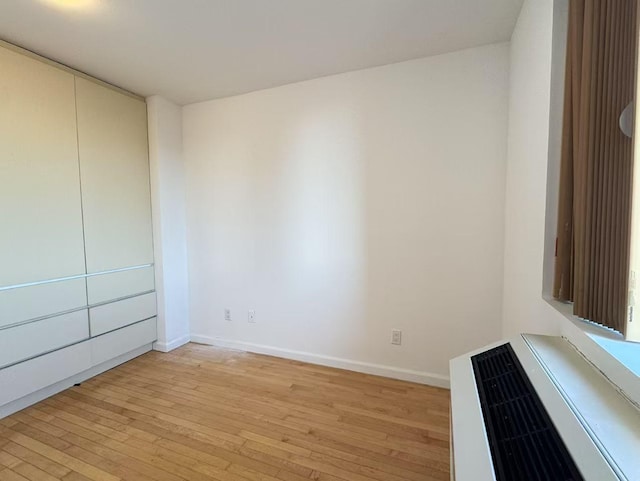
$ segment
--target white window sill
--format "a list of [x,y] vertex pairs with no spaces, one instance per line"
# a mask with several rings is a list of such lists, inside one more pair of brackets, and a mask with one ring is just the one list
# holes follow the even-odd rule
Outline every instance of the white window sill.
[[552,299],[545,299],[552,308],[562,314],[562,335],[582,353],[586,359],[607,377],[631,402],[640,408],[640,343],[625,341],[621,335],[613,331],[582,320],[573,315],[571,305]]
[[568,319],[578,327],[588,336],[630,370],[640,377],[640,343],[626,341],[622,335],[616,332],[580,319],[572,314],[571,305],[554,300],[548,300],[549,304],[564,315]]
[[[524,338],[551,381],[616,475],[612,477],[600,473],[596,474],[591,468],[583,471],[585,479],[601,480],[608,479],[640,480],[640,465],[637,461],[638,453],[640,449],[640,412],[614,389],[609,382],[594,369],[565,341],[555,337],[526,335]],[[575,444],[577,433],[574,433],[564,440],[576,461],[586,456],[586,451]],[[544,404],[555,423],[559,423],[560,410],[550,402]],[[542,383],[535,386],[542,392]]]
[[640,344],[622,339],[613,339],[601,336],[599,334],[587,332],[587,334],[603,348],[630,370],[637,376],[640,377]]

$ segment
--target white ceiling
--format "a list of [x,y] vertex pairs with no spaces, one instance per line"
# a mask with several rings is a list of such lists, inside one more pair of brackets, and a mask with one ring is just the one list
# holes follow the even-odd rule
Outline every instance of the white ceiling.
[[228,96],[342,72],[391,63],[480,45],[509,40],[523,0],[81,0],[88,5],[83,8],[60,8],[52,5],[55,0],[0,0],[0,37],[62,63],[144,96],[158,94],[181,104]]

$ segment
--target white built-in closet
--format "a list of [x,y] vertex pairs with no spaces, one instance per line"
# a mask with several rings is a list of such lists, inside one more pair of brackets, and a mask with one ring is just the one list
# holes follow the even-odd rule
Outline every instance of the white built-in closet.
[[0,49],[0,416],[92,374],[108,368],[149,349],[156,338],[155,303],[146,106],[144,100],[4,44]]

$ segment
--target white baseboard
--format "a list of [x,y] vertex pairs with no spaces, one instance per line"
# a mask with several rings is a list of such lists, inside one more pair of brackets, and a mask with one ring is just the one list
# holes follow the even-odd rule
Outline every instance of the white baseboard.
[[245,342],[229,340],[207,336],[192,334],[190,341],[203,344],[284,358],[299,361],[374,375],[418,383],[432,386],[450,388],[449,378],[442,375],[358,361],[305,352]]
[[61,381],[4,405],[0,406],[0,419],[26,408],[56,394],[69,388],[74,385],[96,376],[117,366],[133,359],[151,350],[151,344],[147,344],[136,349],[100,364]]
[[187,334],[171,341],[165,343],[161,342],[157,342],[157,341],[153,343],[153,349],[157,351],[164,352],[169,352],[183,345],[188,343],[191,339],[190,335]]

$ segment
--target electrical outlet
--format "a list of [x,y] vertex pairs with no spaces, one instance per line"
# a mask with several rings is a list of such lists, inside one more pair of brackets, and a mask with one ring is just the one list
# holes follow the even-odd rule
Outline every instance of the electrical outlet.
[[251,323],[255,323],[256,321],[256,311],[254,310],[249,310],[248,313],[248,322]]
[[224,309],[224,318],[226,321],[230,321],[232,320],[231,316],[231,312],[230,309]]
[[402,331],[397,329],[393,329],[392,332],[392,336],[391,343],[395,345],[401,345],[402,339]]

